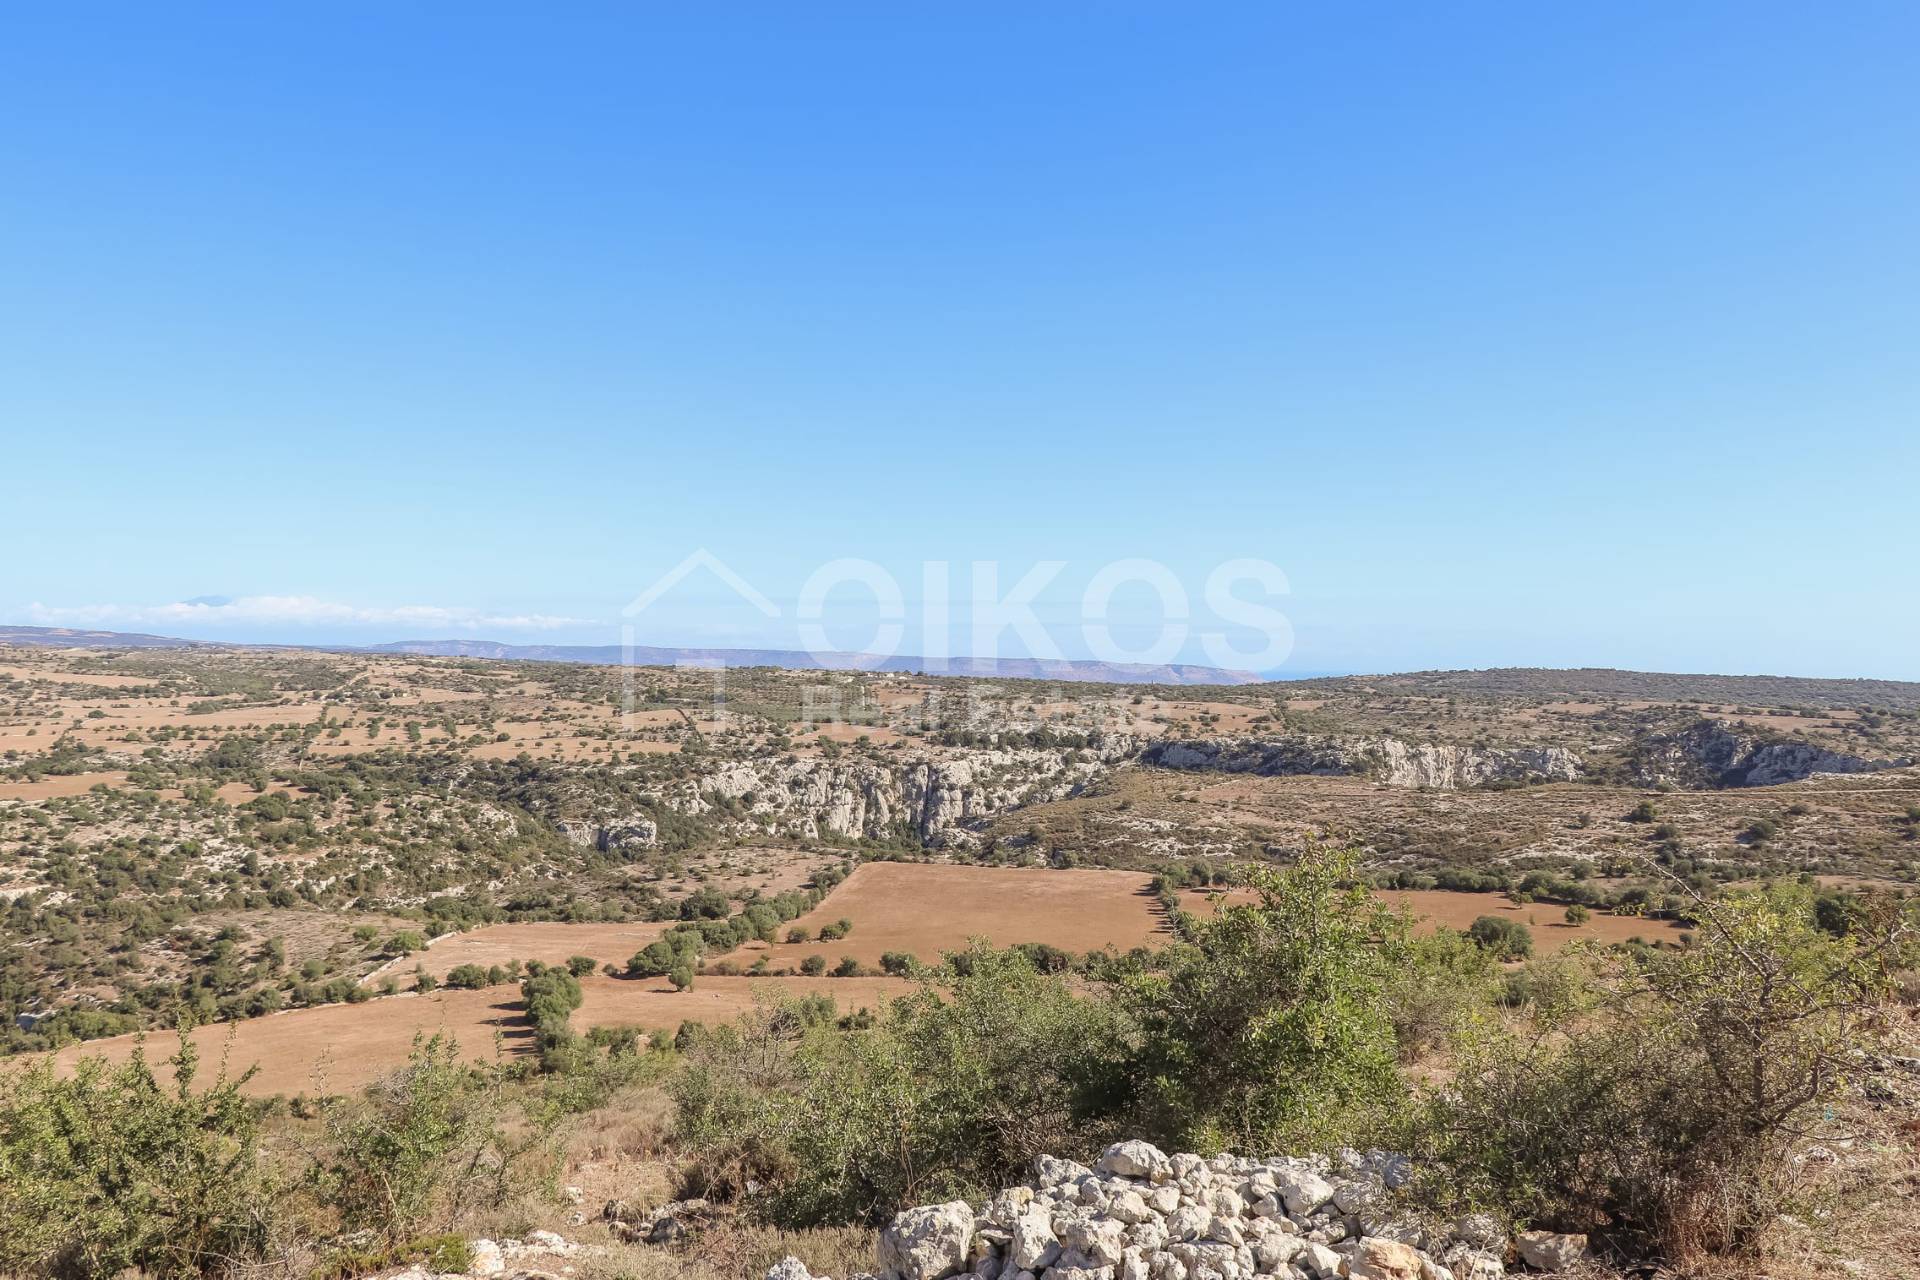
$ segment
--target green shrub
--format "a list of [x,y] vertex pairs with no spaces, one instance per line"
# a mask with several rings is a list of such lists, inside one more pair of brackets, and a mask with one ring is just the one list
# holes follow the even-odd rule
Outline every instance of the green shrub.
[[1484,914],[1474,920],[1468,930],[1468,937],[1496,958],[1503,960],[1523,959],[1533,953],[1533,940],[1530,928],[1521,921]]
[[497,1127],[502,1101],[489,1072],[461,1063],[456,1042],[441,1034],[426,1040],[416,1038],[408,1066],[373,1084],[361,1101],[327,1103],[323,1116],[331,1150],[308,1175],[317,1193],[337,1210],[348,1227],[374,1230],[391,1246],[430,1227],[445,1227],[469,1204],[498,1198],[505,1193],[508,1148]]
[[946,970],[937,983],[887,1008],[863,1030],[841,1031],[814,1011],[788,1005],[691,1038],[686,1069],[672,1081],[680,1138],[700,1155],[689,1190],[726,1195],[752,1179],[764,1184],[759,1210],[783,1226],[879,1219],[906,1205],[978,1193],[1024,1177],[1035,1154],[1078,1149],[1112,1136],[1106,1123],[1086,1124],[1092,1075],[1113,1044],[1126,1041],[1111,1004],[1077,997],[1060,976],[1039,974],[1020,953],[974,950],[964,971]]
[[490,973],[486,968],[474,963],[467,963],[457,966],[447,974],[445,982],[448,987],[462,989],[478,989],[489,985]]
[[1499,982],[1498,965],[1487,951],[1458,930],[1441,929],[1429,936],[1409,942],[1405,961],[1388,976],[1385,985],[1385,997],[1401,1061],[1411,1061],[1427,1051],[1441,1047],[1476,1024],[1492,1004]]
[[1352,879],[1353,853],[1310,847],[1286,869],[1253,868],[1246,875],[1256,900],[1223,906],[1214,917],[1188,917],[1184,937],[1148,962],[1121,969],[1113,992],[1121,1007],[1142,1028],[1138,1048],[1121,1058],[1111,1086],[1114,1104],[1132,1112],[1138,1132],[1180,1148],[1248,1151],[1310,1145],[1339,1134],[1358,1112],[1394,1104],[1405,1092],[1396,1070],[1396,1038],[1386,991],[1391,975],[1404,963],[1407,922]]
[[1576,1005],[1537,1004],[1532,1034],[1488,1040],[1430,1100],[1416,1145],[1433,1179],[1426,1192],[1439,1208],[1497,1207],[1514,1216],[1575,1231],[1608,1226],[1619,1240],[1640,1243],[1679,1261],[1742,1247],[1778,1212],[1795,1169],[1789,1145],[1861,1076],[1863,1057],[1903,957],[1901,908],[1884,901],[1864,905],[1860,925],[1843,937],[1826,933],[1815,923],[1812,891],[1796,886],[1742,894],[1702,907],[1698,941],[1685,951],[1645,948],[1613,955],[1599,974],[1598,999]]
[[261,1256],[267,1247],[271,1198],[260,1164],[256,1111],[239,1093],[246,1077],[230,1078],[223,1069],[206,1089],[194,1090],[198,1055],[185,1035],[167,1063],[172,1069],[172,1086],[162,1085],[140,1050],[124,1065],[111,1067],[99,1058],[82,1058],[71,1079],[56,1079],[51,1061],[43,1058],[0,1082],[0,1270],[23,1275],[95,1278],[135,1268],[158,1277],[194,1276]]

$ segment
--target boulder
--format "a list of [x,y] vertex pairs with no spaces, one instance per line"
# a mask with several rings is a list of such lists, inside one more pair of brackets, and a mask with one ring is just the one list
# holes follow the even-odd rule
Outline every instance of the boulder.
[[1322,1244],[1306,1243],[1296,1258],[1296,1265],[1301,1266],[1311,1274],[1325,1280],[1330,1280],[1339,1275],[1343,1260],[1338,1253]]
[[1276,1188],[1289,1213],[1297,1215],[1310,1213],[1332,1199],[1336,1189],[1327,1180],[1308,1170],[1287,1170],[1276,1177]]
[[827,1280],[827,1277],[815,1277],[803,1262],[796,1257],[788,1255],[775,1264],[765,1274],[765,1280]]
[[468,1272],[473,1276],[483,1280],[498,1276],[507,1269],[503,1252],[499,1244],[490,1239],[479,1239],[470,1242]]
[[877,1254],[881,1271],[895,1280],[940,1280],[965,1270],[975,1226],[974,1212],[964,1200],[910,1209],[897,1216],[881,1235]]
[[1408,1244],[1372,1237],[1363,1237],[1356,1243],[1347,1260],[1347,1275],[1353,1280],[1421,1280],[1421,1255]]
[[1569,1269],[1587,1253],[1588,1238],[1585,1234],[1538,1231],[1524,1231],[1515,1238],[1515,1246],[1523,1262],[1536,1269],[1546,1271],[1563,1271]]
[[1063,1248],[1084,1255],[1095,1266],[1112,1266],[1118,1264],[1126,1247],[1126,1223],[1117,1218],[1098,1214],[1082,1213],[1061,1214],[1053,1220],[1053,1229]]
[[1114,1144],[1107,1149],[1098,1162],[1097,1167],[1101,1172],[1113,1173],[1128,1177],[1151,1178],[1157,1173],[1165,1173],[1169,1166],[1168,1157],[1157,1148],[1143,1141],[1131,1140]]
[[1050,1215],[1043,1210],[1036,1208],[1022,1213],[1014,1219],[1010,1227],[1010,1242],[1007,1256],[1010,1264],[1019,1269],[1036,1272],[1052,1263],[1060,1254],[1060,1246],[1051,1224]]

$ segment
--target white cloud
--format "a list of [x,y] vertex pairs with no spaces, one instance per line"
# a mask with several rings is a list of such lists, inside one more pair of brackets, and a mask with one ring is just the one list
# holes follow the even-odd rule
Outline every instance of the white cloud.
[[378,627],[424,629],[435,628],[521,630],[549,630],[586,624],[586,620],[538,614],[499,614],[471,608],[418,605],[363,607],[306,596],[260,595],[229,599],[213,597],[158,605],[120,605],[50,606],[36,602],[26,607],[29,619],[37,625],[96,627],[127,626],[208,626],[281,625],[293,627]]

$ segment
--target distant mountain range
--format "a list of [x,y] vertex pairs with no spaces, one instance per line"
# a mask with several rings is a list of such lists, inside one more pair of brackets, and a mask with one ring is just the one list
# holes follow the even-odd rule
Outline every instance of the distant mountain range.
[[152,648],[170,648],[223,647],[216,645],[182,639],[144,634],[79,629],[14,626],[0,626],[0,644],[53,647]]
[[1179,685],[1235,685],[1257,683],[1263,678],[1252,673],[1188,664],[1146,665],[1077,660],[951,658],[935,670],[926,657],[841,654],[816,655],[803,651],[761,649],[595,646],[517,645],[491,641],[441,640],[399,642],[370,646],[293,646],[225,645],[141,634],[55,628],[0,626],[0,643],[65,647],[139,648],[292,647],[330,651],[609,665],[736,667],[764,666],[798,670],[870,670],[1053,681]]

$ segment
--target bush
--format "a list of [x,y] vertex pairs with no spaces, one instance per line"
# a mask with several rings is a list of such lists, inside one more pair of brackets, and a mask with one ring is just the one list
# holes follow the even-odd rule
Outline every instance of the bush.
[[1124,1097],[1139,1132],[1181,1149],[1271,1150],[1283,1146],[1310,1146],[1338,1133],[1358,1112],[1391,1104],[1405,1093],[1396,1070],[1396,1039],[1386,993],[1390,978],[1404,964],[1407,921],[1352,880],[1353,854],[1311,846],[1287,869],[1254,868],[1246,874],[1257,900],[1227,905],[1211,918],[1187,917],[1183,938],[1149,961],[1120,969],[1113,993],[1142,1031],[1137,1051],[1118,1059],[1120,1075],[1110,1083],[1116,1099]]
[[1490,915],[1484,915],[1475,919],[1469,927],[1468,937],[1499,960],[1523,959],[1533,953],[1533,939],[1529,927],[1520,921]]
[[168,1061],[173,1085],[162,1086],[140,1050],[126,1064],[112,1068],[99,1058],[82,1058],[71,1079],[57,1079],[50,1059],[42,1059],[0,1082],[0,1269],[14,1274],[68,1277],[110,1276],[134,1267],[157,1277],[194,1276],[263,1255],[268,1242],[267,1197],[260,1161],[256,1109],[239,1093],[246,1077],[229,1078],[223,1069],[205,1090],[194,1090],[198,1054],[185,1035]]
[[1385,997],[1401,1061],[1409,1061],[1442,1046],[1475,1024],[1492,1002],[1499,983],[1498,967],[1491,955],[1462,932],[1442,928],[1432,935],[1410,941],[1405,962],[1386,980]]
[[489,985],[490,977],[489,970],[475,963],[467,963],[457,966],[447,974],[445,982],[448,987],[462,989],[478,989]]
[[1742,894],[1702,907],[1698,944],[1684,951],[1646,949],[1614,955],[1600,976],[1600,1001],[1577,1009],[1541,1007],[1531,1035],[1491,1041],[1461,1066],[1446,1090],[1433,1095],[1419,1142],[1436,1181],[1427,1190],[1443,1209],[1496,1205],[1512,1215],[1567,1229],[1612,1228],[1616,1238],[1684,1260],[1740,1247],[1777,1214],[1795,1168],[1789,1146],[1863,1071],[1861,1056],[1902,959],[1900,907],[1882,901],[1864,907],[1861,925],[1843,937],[1817,927],[1810,890],[1794,887]]
[[316,1191],[338,1210],[347,1226],[374,1230],[391,1246],[431,1225],[446,1227],[466,1205],[504,1197],[511,1153],[496,1125],[502,1105],[492,1075],[459,1062],[457,1042],[438,1034],[427,1041],[416,1038],[408,1066],[375,1083],[360,1102],[327,1104],[323,1121],[333,1149],[309,1174]]
[[1587,906],[1576,903],[1565,908],[1564,917],[1566,923],[1573,926],[1577,926],[1587,923],[1592,918],[1592,912]]
[[810,976],[820,976],[826,972],[826,962],[823,956],[811,955],[803,959],[799,967],[801,973]]
[[571,1013],[581,1005],[583,996],[579,981],[565,970],[548,968],[530,976],[521,985],[527,1008],[527,1016],[534,1025],[537,1045],[544,1056],[570,1043],[573,1037],[570,1021]]
[[786,1006],[692,1038],[686,1068],[672,1083],[682,1140],[702,1154],[690,1190],[726,1196],[753,1178],[767,1187],[756,1204],[781,1225],[883,1219],[903,1206],[980,1193],[1023,1178],[1037,1153],[1085,1148],[1111,1137],[1106,1124],[1087,1125],[1087,1084],[1111,1045],[1126,1040],[1111,1004],[1077,997],[1060,976],[1039,974],[1020,953],[975,949],[964,971],[946,970],[935,985],[893,1004],[860,1032],[839,1031],[816,1010]]

